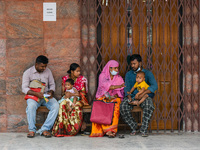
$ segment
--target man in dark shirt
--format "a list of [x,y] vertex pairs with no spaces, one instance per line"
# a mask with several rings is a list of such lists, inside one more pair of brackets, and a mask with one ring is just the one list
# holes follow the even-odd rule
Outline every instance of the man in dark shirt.
[[145,74],[145,81],[149,86],[147,90],[140,95],[139,96],[137,99],[141,99],[145,94],[148,94],[148,98],[143,102],[140,105],[139,101],[136,100],[138,104],[143,110],[142,127],[141,125],[140,132],[141,132],[143,137],[148,136],[147,131],[149,122],[151,118],[151,116],[155,108],[154,107],[152,100],[154,93],[158,88],[157,83],[152,72],[142,68],[142,59],[140,55],[139,54],[135,54],[130,57],[131,68],[133,69],[126,73],[125,80],[125,87],[126,85],[125,89],[124,87],[125,97],[121,104],[120,108],[120,112],[122,116],[125,121],[130,127],[132,130],[131,135],[135,135],[136,133],[137,124],[131,113],[131,109],[132,110],[134,106],[132,102],[133,101],[135,101],[135,97],[135,96],[138,91],[136,90],[131,94],[127,94],[127,92],[129,92],[136,82],[136,75],[138,71],[143,71]]

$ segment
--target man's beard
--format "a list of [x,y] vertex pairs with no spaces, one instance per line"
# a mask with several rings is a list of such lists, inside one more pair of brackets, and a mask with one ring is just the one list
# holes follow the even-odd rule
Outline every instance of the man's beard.
[[135,72],[139,67],[137,69],[133,69],[133,68],[131,69]]
[[139,67],[138,68],[134,70],[133,68],[134,73],[135,72],[137,72],[142,69]]
[[35,69],[40,73],[44,72],[43,68],[42,70]]

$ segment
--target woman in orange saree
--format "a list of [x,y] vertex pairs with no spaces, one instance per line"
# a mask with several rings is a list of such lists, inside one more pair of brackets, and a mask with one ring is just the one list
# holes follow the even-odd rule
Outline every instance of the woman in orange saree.
[[105,134],[110,137],[115,137],[118,129],[118,124],[120,112],[119,113],[120,108],[120,104],[122,99],[124,95],[124,87],[125,87],[123,78],[119,75],[118,76],[119,69],[118,71],[119,64],[118,62],[114,60],[110,60],[105,66],[102,71],[99,77],[99,84],[96,95],[96,99],[106,101],[116,102],[115,104],[112,123],[111,125],[106,125],[102,124],[92,123],[92,130],[90,136],[91,137],[101,137],[105,135]]

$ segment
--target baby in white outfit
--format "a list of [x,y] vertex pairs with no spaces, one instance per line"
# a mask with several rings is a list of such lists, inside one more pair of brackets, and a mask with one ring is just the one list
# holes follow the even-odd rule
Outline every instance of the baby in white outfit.
[[[65,89],[65,94],[62,98],[62,99],[58,101],[60,103],[65,100],[66,101],[67,101],[69,111],[70,109],[71,111],[73,106],[74,107],[77,101],[78,99],[79,101],[79,93],[76,88],[73,87],[74,83],[74,80],[70,79],[67,79],[65,83],[65,87],[66,91]],[[69,98],[69,93],[70,93],[74,96],[70,96]]]

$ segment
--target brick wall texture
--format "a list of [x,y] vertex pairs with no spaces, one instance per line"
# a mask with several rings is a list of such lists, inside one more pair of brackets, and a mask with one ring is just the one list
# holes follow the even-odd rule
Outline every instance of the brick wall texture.
[[[54,76],[56,84],[55,98],[60,98],[61,88],[61,77],[65,75],[71,63],[75,62],[80,64],[80,30],[79,7],[78,0],[0,0],[0,132],[23,132],[28,130],[25,108],[26,110],[26,102],[24,99],[24,95],[21,91],[22,74],[27,69],[33,65],[37,56],[42,54],[47,56],[50,62],[49,62],[48,66],[51,70]],[[43,2],[56,2],[57,6],[57,22],[43,22]]]

